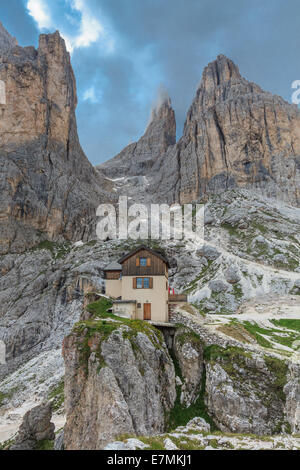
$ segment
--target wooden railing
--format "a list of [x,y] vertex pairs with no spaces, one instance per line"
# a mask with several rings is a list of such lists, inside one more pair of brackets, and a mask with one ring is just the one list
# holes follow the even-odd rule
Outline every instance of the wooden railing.
[[169,302],[187,302],[187,295],[183,294],[169,294]]

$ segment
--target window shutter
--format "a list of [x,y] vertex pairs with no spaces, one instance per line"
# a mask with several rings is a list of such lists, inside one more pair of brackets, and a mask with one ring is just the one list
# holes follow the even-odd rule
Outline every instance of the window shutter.
[[147,267],[150,267],[151,265],[151,258],[147,258]]
[[136,266],[140,266],[140,260],[137,256],[136,261]]
[[152,290],[153,286],[153,278],[149,278],[149,288],[151,288]]
[[137,287],[137,278],[133,278],[133,289],[136,289]]

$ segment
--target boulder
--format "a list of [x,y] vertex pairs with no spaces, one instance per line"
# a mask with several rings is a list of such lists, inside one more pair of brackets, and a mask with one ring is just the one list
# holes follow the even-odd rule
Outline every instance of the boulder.
[[11,448],[11,450],[34,450],[40,441],[49,440],[54,440],[55,436],[54,432],[55,426],[51,421],[52,414],[51,403],[44,403],[27,412],[20,427],[14,444]]
[[204,257],[208,260],[213,261],[219,258],[221,254],[220,253],[217,249],[213,247],[208,245],[204,245],[204,246],[197,250],[196,255],[200,257]]
[[196,417],[191,420],[188,423],[186,427],[188,428],[197,430],[201,432],[201,431],[206,432],[210,432],[210,424],[206,422],[203,418],[199,417]]
[[217,279],[210,282],[209,283],[209,287],[213,293],[220,293],[225,292],[228,290],[229,286],[228,284],[222,281]]
[[230,266],[229,269],[228,267],[224,273],[224,274],[226,281],[231,284],[235,284],[239,282],[241,279],[238,268],[234,266]]

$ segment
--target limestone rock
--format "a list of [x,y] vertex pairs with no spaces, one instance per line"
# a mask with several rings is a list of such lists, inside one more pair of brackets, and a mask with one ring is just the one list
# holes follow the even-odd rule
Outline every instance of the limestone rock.
[[55,427],[51,420],[52,415],[51,404],[48,403],[40,405],[27,412],[25,415],[14,444],[11,448],[11,450],[34,450],[39,442],[45,440],[54,440],[55,436],[54,431]]
[[126,442],[122,442],[118,441],[111,443],[107,444],[104,449],[105,450],[143,450],[150,446],[137,439],[131,438],[126,440]]
[[206,193],[215,193],[238,186],[255,189],[270,197],[277,197],[293,204],[299,205],[300,201],[299,185],[300,179],[299,163],[300,145],[300,113],[296,106],[289,104],[279,97],[263,91],[259,86],[249,82],[241,76],[238,67],[229,59],[221,55],[204,69],[202,80],[193,103],[189,111],[180,148],[180,172],[181,176],[180,193],[180,201],[187,202],[194,200]]
[[[144,434],[149,435],[162,432],[165,426],[165,413],[172,408],[175,401],[175,376],[174,367],[160,333],[147,325],[143,331],[134,332],[130,326],[119,326],[109,322],[107,327],[113,330],[106,339],[100,331],[90,335],[88,326],[80,333],[75,331],[64,341],[64,355],[66,370],[66,404],[67,420],[64,435],[66,449],[101,449],[116,436],[126,433],[139,435]],[[89,335],[88,344],[89,356],[83,356],[79,349],[85,348],[85,335]]]
[[209,287],[211,290],[211,291],[216,293],[225,292],[228,290],[229,286],[224,282],[218,279],[217,279],[210,282],[209,283]]
[[4,56],[8,51],[16,46],[17,46],[17,42],[16,38],[14,38],[8,33],[0,21],[0,57]]
[[231,266],[225,271],[224,275],[227,282],[231,284],[235,284],[241,280],[241,276],[240,276],[239,272],[236,267]]
[[45,238],[52,240],[65,239],[74,241],[91,238],[95,225],[95,209],[104,198],[109,198],[105,188],[105,182],[88,161],[81,148],[77,134],[75,111],[77,103],[76,85],[69,54],[66,50],[65,43],[58,33],[40,36],[39,45],[37,51],[32,47],[13,47],[14,41],[0,27],[0,43],[8,45],[0,67],[0,79],[5,85],[6,104],[0,106],[0,153],[1,157],[0,170],[0,253],[19,252],[36,245]]
[[54,444],[54,450],[60,451],[64,450],[64,432],[63,430],[56,436]]
[[287,375],[288,369],[284,361],[268,358],[264,359],[253,353],[249,354],[237,349],[232,351],[226,355],[226,351],[221,348],[216,348],[220,355],[214,354],[206,364],[206,401],[210,415],[222,431],[226,431],[242,433],[252,433],[260,435],[274,434],[282,432],[286,421],[285,410],[286,396],[284,390],[284,382],[280,387],[277,385],[279,380],[287,382]]
[[284,389],[284,393],[286,394],[286,412],[287,420],[291,428],[291,432],[295,434],[299,434],[300,430],[300,384],[299,380],[300,374],[300,367],[298,363],[293,363],[290,367],[288,379],[287,383]]
[[208,260],[213,261],[219,258],[220,257],[220,253],[217,249],[212,246],[206,245],[204,245],[204,246],[197,250],[197,256],[202,256],[206,258]]
[[170,451],[174,450],[178,450],[177,446],[174,443],[170,438],[166,438],[164,441],[164,445],[165,449]]
[[191,420],[190,420],[186,426],[188,428],[192,430],[193,429],[195,429],[201,432],[201,431],[206,432],[210,432],[210,424],[206,422],[203,418],[197,417],[196,417]]
[[203,369],[203,347],[198,337],[189,330],[184,328],[177,328],[174,338],[174,352],[178,362],[182,375],[183,383],[181,386],[181,392],[180,401],[184,406],[189,407],[195,400],[198,396],[200,391]]

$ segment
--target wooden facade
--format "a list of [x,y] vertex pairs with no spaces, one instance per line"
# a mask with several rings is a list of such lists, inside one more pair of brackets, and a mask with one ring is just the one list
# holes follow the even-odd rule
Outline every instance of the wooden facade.
[[[122,263],[122,272],[123,276],[135,276],[139,277],[156,276],[160,276],[164,275],[168,278],[168,268],[167,264],[163,259],[159,257],[154,253],[145,249],[141,249],[126,259]],[[141,266],[140,259],[145,257],[146,261],[146,266]]]
[[105,274],[105,278],[109,280],[109,279],[112,280],[117,280],[119,279],[122,272],[123,271],[117,271],[113,270],[115,271],[106,271]]

